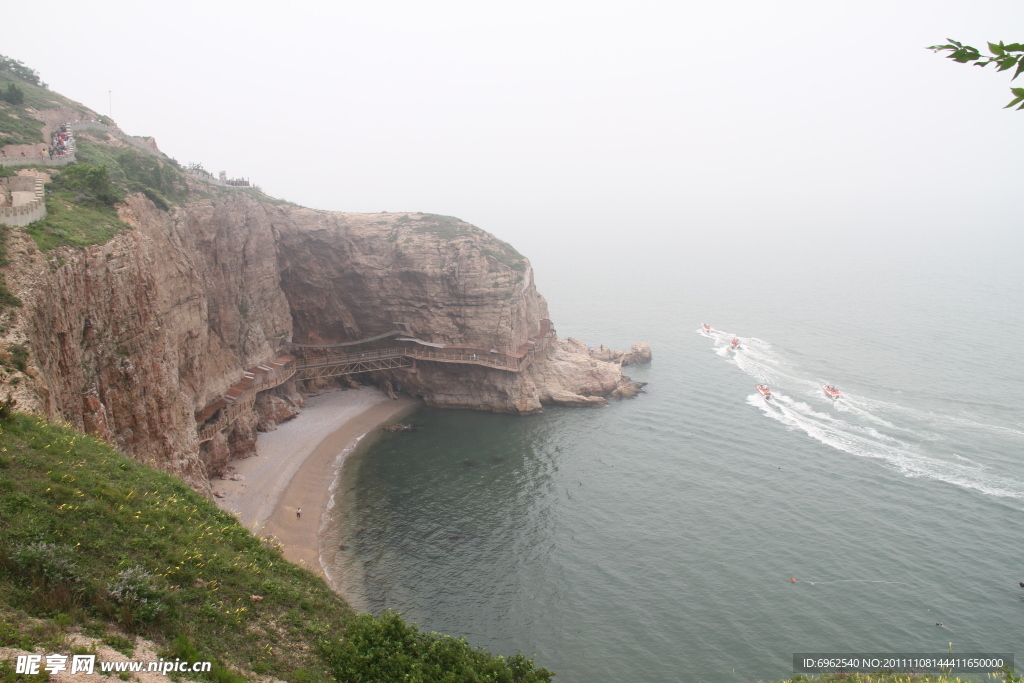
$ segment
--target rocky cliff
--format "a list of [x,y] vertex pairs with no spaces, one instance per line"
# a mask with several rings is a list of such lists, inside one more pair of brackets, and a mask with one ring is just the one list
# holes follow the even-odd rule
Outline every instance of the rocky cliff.
[[198,457],[194,411],[238,379],[244,368],[271,355],[274,341],[290,334],[291,325],[288,303],[280,287],[274,239],[261,205],[229,195],[194,202],[168,213],[158,210],[141,194],[129,196],[118,213],[132,227],[106,244],[83,249],[63,248],[41,253],[23,231],[10,231],[7,252],[17,255],[6,279],[24,306],[7,313],[16,318],[7,334],[30,350],[26,378],[15,387],[19,404],[68,421],[77,428],[102,434],[127,453],[176,473],[197,487],[205,486],[207,470]]
[[[548,318],[547,303],[535,288],[531,263],[507,244],[480,229],[455,218],[420,213],[358,214],[329,213],[284,206],[276,211],[272,220],[278,238],[282,283],[293,313],[295,341],[306,343],[333,343],[365,338],[393,329],[395,322],[407,322],[414,336],[430,342],[483,349],[518,350],[540,331],[541,320]],[[607,395],[628,396],[639,390],[619,369],[621,358],[595,358],[584,344],[560,342],[547,345],[521,374],[474,366],[421,365],[417,373],[382,372],[377,375],[420,397],[431,405],[527,414],[540,411],[542,404],[603,405]]]
[[[333,343],[365,338],[392,330],[402,321],[415,337],[433,343],[513,352],[528,346],[548,314],[545,300],[535,290],[530,262],[508,245],[480,229],[453,218],[428,214],[352,214],[315,211],[262,199],[256,192],[193,186],[185,204],[161,211],[142,194],[131,194],[119,208],[120,218],[132,227],[105,244],[40,252],[22,228],[9,230],[7,284],[24,305],[4,312],[3,348],[29,351],[23,373],[8,361],[0,377],[22,406],[67,421],[78,429],[101,434],[129,454],[175,473],[199,489],[231,459],[251,454],[256,432],[294,415],[302,401],[292,382],[260,396],[253,410],[238,418],[225,433],[199,446],[194,413],[221,396],[251,366],[274,357],[282,342]],[[630,396],[640,389],[620,372],[623,362],[643,360],[644,349],[599,355],[579,341],[547,337],[525,370],[517,373],[482,367],[422,363],[415,372],[383,371],[372,377],[423,397],[429,404],[527,414],[540,410],[542,404],[601,405],[608,396]]]

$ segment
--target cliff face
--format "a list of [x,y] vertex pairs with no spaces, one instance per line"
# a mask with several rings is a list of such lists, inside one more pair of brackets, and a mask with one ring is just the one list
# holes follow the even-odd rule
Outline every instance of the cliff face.
[[[17,254],[6,281],[24,303],[4,342],[26,342],[30,352],[26,381],[13,389],[21,405],[66,420],[79,429],[102,434],[127,453],[179,475],[198,489],[208,489],[207,477],[222,470],[227,460],[251,454],[256,434],[295,414],[302,400],[291,383],[259,397],[254,411],[241,416],[223,433],[199,446],[194,415],[242,377],[243,369],[273,358],[282,339],[305,343],[333,343],[365,338],[393,330],[395,321],[409,324],[414,337],[433,343],[514,351],[538,334],[548,306],[535,289],[529,261],[488,233],[456,219],[426,214],[357,214],[329,213],[259,201],[247,194],[224,190],[165,213],[140,194],[129,196],[119,213],[133,228],[104,245],[80,250],[65,248],[42,254],[22,232],[9,236],[8,253]],[[542,404],[601,405],[606,395],[629,396],[639,389],[620,373],[620,359],[601,360],[576,340],[548,340],[524,372],[514,373],[480,367],[422,363],[416,373],[389,370],[375,376],[423,397],[429,404],[527,414],[540,410]]]
[[120,210],[121,218],[135,227],[104,245],[81,250],[66,248],[42,255],[24,234],[12,234],[8,251],[19,254],[8,282],[24,303],[14,334],[23,336],[29,348],[30,381],[18,387],[19,404],[68,421],[78,429],[100,433],[126,452],[179,475],[198,489],[206,487],[206,465],[199,459],[194,411],[240,377],[242,369],[269,356],[274,338],[288,335],[291,323],[287,303],[279,285],[273,238],[260,206],[229,195],[195,203],[171,213],[160,212],[143,195],[133,195]]
[[[548,317],[546,300],[536,291],[530,262],[508,245],[477,227],[451,217],[412,213],[357,214],[329,213],[289,207],[275,211],[272,220],[278,239],[283,287],[290,303],[294,322],[294,340],[301,343],[327,344],[365,338],[392,330],[396,321],[409,323],[413,336],[429,342],[514,352],[541,331],[541,320]],[[543,404],[604,405],[607,394],[634,395],[639,388],[622,376],[618,363],[594,358],[584,343],[549,343],[522,373],[448,364],[421,364],[416,374],[399,371],[381,372],[377,375],[436,406],[479,409],[524,414],[539,412]]]
[[509,246],[480,229],[453,218],[426,214],[354,214],[321,212],[285,206],[274,211],[272,221],[277,234],[282,285],[292,309],[295,341],[303,343],[329,343],[363,338],[393,329],[395,321],[409,322],[413,335],[437,343],[484,347],[517,348],[539,329],[539,320],[547,317],[547,304],[533,287],[533,274],[528,261]]

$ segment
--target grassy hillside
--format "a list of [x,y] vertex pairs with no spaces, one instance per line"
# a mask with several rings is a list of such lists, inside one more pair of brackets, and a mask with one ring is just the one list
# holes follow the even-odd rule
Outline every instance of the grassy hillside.
[[[33,111],[64,106],[76,112],[83,118],[95,118],[96,114],[82,105],[39,85],[29,82],[9,71],[0,69],[0,92],[5,91],[11,83],[22,93],[23,101],[16,104],[0,99],[0,145],[29,144],[45,142],[42,133],[43,124],[34,116]],[[0,54],[0,60],[6,59]]]
[[[0,646],[53,652],[62,634],[74,629],[131,649],[125,634],[141,634],[165,648],[164,656],[217,661],[210,681],[246,680],[235,671],[263,674],[290,681],[548,681],[551,675],[520,656],[504,659],[467,646],[463,641],[420,632],[394,615],[357,615],[315,575],[284,560],[270,542],[256,538],[230,516],[174,478],[131,460],[103,443],[32,415],[10,414],[0,420]],[[0,665],[0,681],[17,680],[11,670]]]
[[47,188],[47,217],[28,226],[28,232],[43,252],[60,246],[82,247],[92,244],[101,244],[130,227],[118,218],[115,205],[131,192],[142,192],[159,208],[167,210],[173,204],[182,204],[189,194],[183,171],[174,162],[132,147],[118,147],[104,142],[85,139],[78,142],[76,156],[79,162],[56,172]]

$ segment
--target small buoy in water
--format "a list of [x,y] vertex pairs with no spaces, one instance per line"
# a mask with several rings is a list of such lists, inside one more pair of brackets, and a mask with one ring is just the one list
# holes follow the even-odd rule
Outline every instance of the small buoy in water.
[[939,627],[943,627],[944,626],[943,623],[937,621],[935,625]]
[[1022,582],[1019,582],[1019,584],[1023,589],[1024,587],[1024,581],[1020,581]]
[[797,579],[793,578],[791,578],[790,581],[793,582],[797,582]]

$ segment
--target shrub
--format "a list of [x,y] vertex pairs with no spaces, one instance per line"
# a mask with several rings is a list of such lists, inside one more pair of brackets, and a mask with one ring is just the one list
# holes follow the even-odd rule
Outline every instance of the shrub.
[[120,608],[120,620],[130,627],[138,623],[149,623],[157,620],[166,610],[166,606],[163,602],[164,592],[153,585],[153,576],[140,566],[135,565],[120,572],[115,579],[107,584],[108,595]]
[[[10,393],[5,400],[0,401],[0,421],[6,421],[14,414],[17,403]],[[0,460],[0,469],[7,467],[5,458],[4,460]]]
[[8,83],[7,87],[0,96],[7,103],[15,105],[20,105],[24,103],[24,92],[13,83]]
[[14,570],[14,575],[29,585],[35,603],[46,610],[65,612],[78,606],[87,585],[77,563],[71,559],[75,548],[44,542],[35,542],[18,546],[9,557],[9,564]]
[[65,169],[61,172],[56,180],[59,185],[65,188],[78,191],[84,195],[84,199],[97,201],[107,205],[111,205],[122,200],[123,196],[111,182],[110,173],[106,166],[96,166],[86,163],[79,163]]
[[8,289],[4,281],[0,277],[0,311],[1,311],[8,306],[19,307],[23,305],[21,300]]
[[508,659],[494,656],[479,648],[472,647],[464,639],[420,632],[416,624],[407,624],[397,613],[388,611],[378,618],[368,614],[359,614],[347,626],[343,641],[324,641],[321,645],[337,679],[354,683],[400,680],[410,683],[469,683],[485,680],[497,683],[533,683],[550,681],[553,674],[543,668],[535,668],[532,661],[518,654]]
[[68,583],[72,584],[79,583],[81,579],[78,572],[77,564],[70,559],[73,549],[68,547],[46,542],[35,542],[18,547],[11,555],[11,562],[26,575],[40,578],[49,584]]
[[[25,372],[27,366],[27,362],[29,354],[28,348],[21,344],[13,344],[7,347],[7,351],[10,355],[10,365],[21,372]],[[18,305],[21,305],[19,300]]]
[[23,61],[0,55],[0,72],[7,72],[25,81],[34,85],[41,85],[40,79],[38,73],[34,70],[25,66]]

